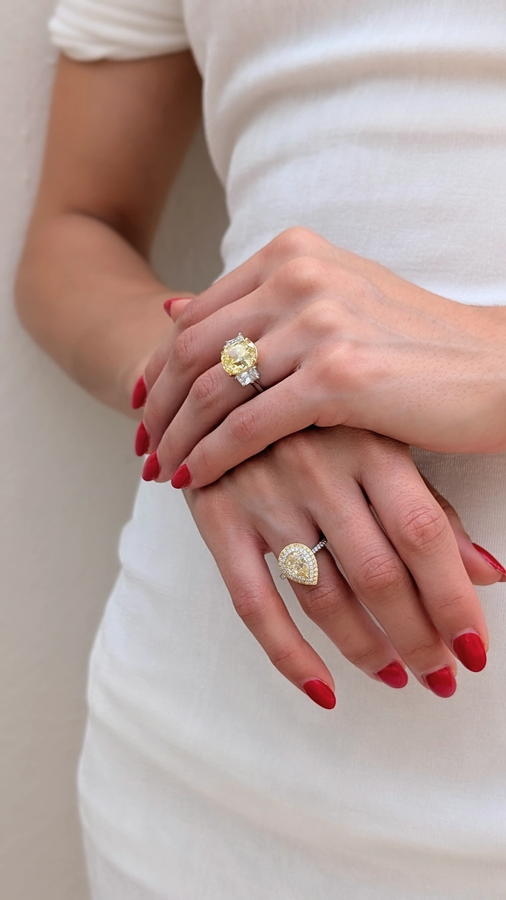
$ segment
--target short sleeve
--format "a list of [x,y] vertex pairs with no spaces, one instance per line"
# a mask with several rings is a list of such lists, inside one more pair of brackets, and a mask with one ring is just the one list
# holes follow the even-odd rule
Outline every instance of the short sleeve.
[[182,7],[183,0],[60,0],[49,22],[49,29],[53,44],[71,58],[81,61],[93,61],[102,59],[125,60],[154,56],[187,49],[189,44],[184,22]]

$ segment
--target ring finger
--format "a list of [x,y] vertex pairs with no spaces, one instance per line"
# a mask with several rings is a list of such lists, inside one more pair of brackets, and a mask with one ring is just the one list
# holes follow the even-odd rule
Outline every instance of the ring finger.
[[[304,612],[328,637],[338,648],[345,658],[372,678],[395,688],[405,687],[408,679],[402,660],[389,638],[376,624],[363,606],[359,603],[352,590],[340,573],[330,552],[325,547],[317,554],[318,574],[317,584],[313,585],[289,582]],[[288,535],[312,548],[317,542],[316,531],[311,522],[302,520],[295,530],[292,522],[284,527],[279,521],[274,528],[269,522],[263,522],[259,529],[277,557],[286,544]]]
[[[171,421],[168,410],[164,410],[163,398],[169,393],[172,376],[168,367],[163,371],[150,393],[150,402],[146,409],[143,425],[149,436],[149,452],[157,451],[160,473],[157,481],[166,481],[200,441],[223,421],[233,409],[255,398],[255,387],[251,384],[243,385],[225,371],[223,365],[219,363],[201,374],[193,384],[187,397]],[[269,387],[285,379],[296,369],[298,362],[294,342],[287,339],[284,328],[259,339],[257,345],[258,363],[252,363],[253,367],[258,367],[261,389]]]

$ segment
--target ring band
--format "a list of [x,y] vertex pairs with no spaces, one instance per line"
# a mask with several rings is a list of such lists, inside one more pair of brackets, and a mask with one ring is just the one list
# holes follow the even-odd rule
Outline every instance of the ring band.
[[251,384],[258,393],[262,392],[264,389],[260,381],[260,375],[256,365],[258,358],[258,351],[256,345],[249,339],[239,333],[237,337],[226,342],[221,353],[221,363],[224,370],[227,374],[233,377],[244,387]]
[[315,554],[327,544],[327,540],[323,535],[322,538],[312,549],[302,543],[290,543],[282,549],[278,557],[278,564],[281,571],[280,577],[297,583],[309,585],[316,585],[318,582],[318,565]]

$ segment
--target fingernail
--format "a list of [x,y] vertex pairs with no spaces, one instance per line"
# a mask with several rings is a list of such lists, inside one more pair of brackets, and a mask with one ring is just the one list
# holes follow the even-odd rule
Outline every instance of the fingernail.
[[451,696],[455,693],[457,686],[454,675],[450,667],[447,666],[428,674],[423,677],[427,685],[433,693],[442,698],[447,698]]
[[487,656],[485,646],[479,635],[474,632],[466,632],[454,638],[452,644],[455,653],[458,658],[466,668],[473,672],[478,672],[484,669],[487,661]]
[[501,573],[504,576],[506,576],[506,569],[486,550],[484,548],[473,542],[473,545],[475,548],[489,564],[491,566],[497,571]]
[[322,707],[328,709],[334,708],[336,704],[336,698],[334,693],[332,690],[326,683],[319,679],[312,679],[307,681],[303,684],[303,688],[307,695],[316,703]]
[[382,669],[375,673],[383,682],[393,688],[403,688],[408,682],[408,676],[406,671],[398,661],[394,660]]
[[131,405],[133,409],[138,409],[142,407],[145,403],[147,395],[147,390],[145,381],[143,376],[141,376],[136,383],[132,393],[131,401]]
[[189,470],[186,464],[182,464],[176,471],[173,476],[171,480],[171,485],[175,488],[181,489],[187,487],[191,482],[192,478]]
[[138,456],[142,456],[147,452],[149,445],[149,435],[145,427],[144,422],[141,422],[137,430],[135,440],[135,451]]
[[156,451],[149,455],[146,461],[143,469],[142,476],[143,480],[147,481],[151,481],[155,479],[159,474],[161,469]]
[[189,298],[173,297],[175,298],[170,298],[163,303],[163,307],[166,313],[170,316],[170,310],[173,303],[178,300],[185,299],[191,299]]

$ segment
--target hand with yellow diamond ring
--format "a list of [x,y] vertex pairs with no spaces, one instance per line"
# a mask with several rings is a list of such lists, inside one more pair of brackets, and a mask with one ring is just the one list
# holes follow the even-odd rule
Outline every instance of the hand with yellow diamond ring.
[[[483,612],[471,582],[492,584],[502,577],[471,544],[455,512],[443,498],[431,492],[413,464],[408,447],[383,437],[356,429],[338,427],[325,429],[310,428],[278,442],[204,489],[184,492],[199,530],[217,563],[237,611],[281,674],[324,706],[334,706],[334,681],[327,665],[304,635],[304,621],[278,593],[278,569],[273,579],[264,556],[271,551],[277,556],[288,543],[299,542],[313,548],[323,531],[329,544],[317,554],[318,580],[316,585],[290,583],[304,613],[323,631],[347,659],[372,678],[398,688],[407,684],[406,665],[421,684],[443,698],[455,692],[456,655],[471,671],[480,671],[486,663],[487,631]],[[322,649],[314,632],[312,641]]]
[[[157,481],[167,481],[184,464],[173,483],[193,487],[204,486],[282,437],[313,424],[321,427],[343,424],[383,434],[412,445],[439,452],[494,452],[506,449],[506,308],[469,306],[432,294],[407,282],[377,264],[337,248],[308,230],[291,228],[190,303],[174,302],[171,311],[177,326],[149,363],[146,376],[150,389],[144,417],[151,452],[156,451]],[[257,368],[264,391],[256,395],[252,385],[242,386],[225,372],[219,358],[224,343],[241,333],[255,344],[258,352]]]

